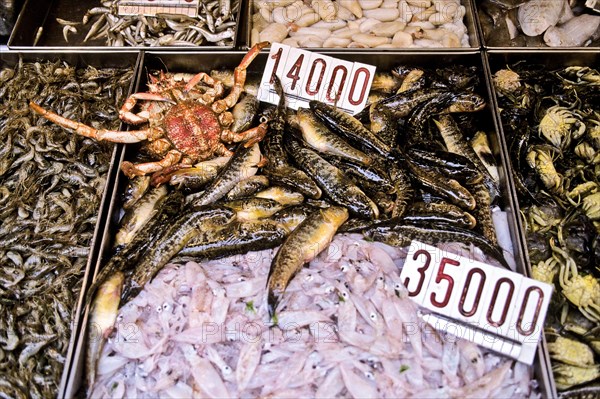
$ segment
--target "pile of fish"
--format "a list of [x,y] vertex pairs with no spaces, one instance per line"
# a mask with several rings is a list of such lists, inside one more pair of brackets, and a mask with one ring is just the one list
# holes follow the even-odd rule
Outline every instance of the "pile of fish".
[[420,317],[415,303],[409,299],[400,279],[400,270],[407,252],[384,244],[368,242],[358,235],[338,235],[324,252],[299,272],[288,288],[289,296],[274,325],[269,316],[264,288],[275,251],[267,250],[200,263],[192,262],[168,265],[130,302],[120,310],[115,329],[104,348],[98,366],[98,377],[88,397],[130,398],[135,397],[206,397],[215,398],[238,397],[346,397],[365,398],[388,397],[480,397],[523,398],[538,397],[531,367],[491,353],[470,342],[432,330]]
[[511,246],[507,231],[497,237],[491,209],[500,203],[498,174],[484,129],[489,127],[477,113],[485,107],[485,100],[474,91],[480,88],[477,68],[462,66],[434,69],[401,66],[390,73],[379,73],[374,81],[371,105],[354,117],[322,102],[312,101],[309,109],[287,110],[280,81],[274,78],[274,88],[281,95],[278,106],[262,106],[248,91],[233,110],[233,115],[253,126],[255,118],[267,122],[267,134],[262,142],[250,145],[239,144],[230,158],[216,158],[188,167],[174,169],[132,179],[124,201],[126,211],[116,237],[114,253],[100,271],[96,282],[87,294],[91,309],[88,329],[95,338],[88,338],[87,374],[88,386],[93,386],[104,339],[118,330],[117,309],[136,297],[172,258],[182,257],[195,261],[214,259],[279,247],[275,256],[270,255],[267,262],[271,264],[267,279],[253,280],[262,300],[254,302],[257,308],[266,308],[272,319],[280,319],[293,295],[288,286],[307,263],[328,247],[336,232],[362,233],[367,239],[405,248],[414,239],[430,244],[452,243],[485,257],[487,263],[509,267],[502,250]]
[[586,0],[484,0],[478,3],[480,22],[482,26],[486,45],[493,47],[523,46],[538,47],[542,46],[559,47],[572,47],[595,46],[600,45],[600,14],[585,7]]
[[74,135],[32,114],[27,103],[33,99],[79,120],[114,128],[118,127],[118,105],[125,99],[133,74],[133,70],[78,68],[58,62],[20,62],[14,67],[3,67],[0,71],[0,133],[2,145],[0,152],[0,257],[2,266],[0,270],[0,396],[14,398],[40,398],[56,397],[72,328],[71,317],[75,307],[87,261],[110,161],[112,146]]
[[240,5],[240,0],[215,0],[208,2],[201,2],[197,17],[191,17],[181,14],[159,14],[155,16],[133,15],[118,15],[118,0],[102,1],[102,5],[88,10],[81,21],[73,21],[57,18],[57,22],[63,26],[63,35],[66,42],[84,44],[92,42],[103,41],[105,46],[146,46],[150,47],[161,46],[220,46],[233,47],[237,30],[237,16]]
[[[543,66],[527,65],[520,63],[495,73],[494,82],[499,95],[502,120],[511,158],[514,178],[526,232],[533,278],[555,285],[555,292],[546,325],[546,334],[557,387],[564,390],[600,379],[600,117],[600,73],[588,67],[575,66],[554,70]],[[597,384],[592,387],[576,388],[563,396],[583,394],[598,396],[600,392]]]
[[467,8],[458,0],[285,0],[281,1],[257,0],[252,3],[253,13],[251,20],[251,44],[261,41],[279,42],[295,47],[342,48],[400,48],[423,47],[441,48],[448,47],[469,47],[469,33],[463,21]]

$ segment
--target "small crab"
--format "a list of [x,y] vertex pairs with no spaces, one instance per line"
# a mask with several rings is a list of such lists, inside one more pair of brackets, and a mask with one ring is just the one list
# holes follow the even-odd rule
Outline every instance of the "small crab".
[[511,70],[507,69],[501,69],[495,73],[493,77],[493,81],[495,86],[501,94],[514,93],[521,88],[521,84],[520,77],[517,73]]
[[539,125],[539,131],[555,148],[562,149],[569,145],[572,139],[576,139],[580,137],[585,133],[586,125],[581,121],[581,117],[576,113],[571,111],[567,108],[556,105],[547,109],[547,110]]
[[583,276],[579,275],[575,261],[572,258],[565,250],[554,245],[554,240],[550,239],[550,244],[555,255],[560,255],[564,260],[561,264],[559,276],[559,282],[562,289],[562,293],[565,298],[574,305],[578,307],[579,311],[588,319],[596,322],[600,321],[600,284],[596,278],[591,274]]
[[596,70],[589,67],[576,66],[572,66],[564,69],[562,72],[558,73],[558,76],[566,82],[571,84],[578,85],[600,85],[600,73]]
[[536,265],[532,266],[531,277],[536,280],[549,284],[553,284],[554,279],[557,274],[559,270],[557,261],[554,257],[550,257],[545,261],[541,261]]
[[595,193],[588,195],[583,199],[582,208],[585,213],[590,220],[600,220],[600,192],[595,192]]
[[577,385],[583,384],[594,380],[600,377],[600,365],[594,365],[585,367],[581,367],[559,363],[555,363],[552,367],[556,385],[559,390],[565,390]]
[[[98,129],[67,119],[30,102],[31,109],[45,118],[65,128],[72,129],[78,134],[100,140],[122,143],[134,143],[148,140],[147,149],[158,161],[135,164],[123,161],[122,170],[128,177],[140,176],[191,165],[197,162],[211,158],[216,155],[231,156],[232,152],[223,143],[245,142],[244,146],[249,147],[262,139],[266,132],[266,123],[239,133],[235,133],[229,129],[233,121],[233,115],[228,110],[236,104],[243,91],[246,78],[246,69],[263,48],[270,44],[262,41],[251,48],[234,71],[234,83],[230,93],[224,96],[224,83],[202,72],[195,75],[188,80],[179,75],[160,72],[159,77],[150,76],[149,91],[133,94],[126,100],[119,113],[120,119],[132,125],[148,124],[145,129],[129,131],[112,131],[104,129]],[[142,101],[139,112],[133,113],[137,103]]]
[[563,178],[556,170],[552,157],[551,150],[541,145],[536,145],[531,148],[527,155],[527,161],[530,167],[535,170],[538,176],[546,188],[553,192],[561,192],[563,188]]

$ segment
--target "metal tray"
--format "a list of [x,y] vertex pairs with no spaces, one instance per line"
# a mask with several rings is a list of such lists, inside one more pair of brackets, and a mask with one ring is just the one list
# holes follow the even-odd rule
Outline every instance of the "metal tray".
[[[480,68],[482,81],[480,91],[488,100],[492,96],[488,69],[484,67],[483,55],[477,50],[469,53],[445,52],[428,53],[416,52],[391,54],[383,52],[373,53],[354,52],[325,53],[345,60],[365,62],[376,65],[384,72],[399,64],[432,67],[460,64],[469,66],[474,65]],[[215,68],[234,68],[246,52],[209,53],[184,53],[162,52],[145,52],[142,67],[138,70],[144,75],[139,77],[139,88],[145,87],[147,70],[166,69],[173,72],[207,72]],[[507,213],[509,229],[513,246],[518,272],[526,274],[523,251],[519,239],[519,227],[509,178],[503,143],[492,109],[489,105],[485,111],[484,127],[488,132],[494,131],[490,138],[493,152],[499,162],[499,170],[501,178],[501,206]],[[81,322],[81,329],[73,357],[67,385],[64,392],[66,397],[78,396],[82,394],[85,363],[86,321],[88,316],[87,310]],[[121,209],[120,193],[124,190],[126,178],[119,172],[115,184],[116,188],[112,195],[98,258],[98,267],[106,262],[106,256],[112,243]],[[542,341],[538,346],[538,358],[534,364],[534,374],[540,385],[540,391],[543,397],[551,397],[555,396],[548,380],[548,367],[544,357],[545,347]],[[249,73],[262,73],[268,55],[263,51],[249,67]],[[135,149],[129,144],[119,159],[119,164],[125,159],[130,159]]]
[[[146,46],[139,46],[135,47],[129,46],[118,47],[106,46],[104,40],[91,40],[84,43],[83,40],[93,22],[89,22],[83,28],[79,27],[78,32],[69,34],[69,43],[65,42],[63,35],[63,26],[56,22],[56,17],[73,21],[80,21],[88,10],[101,4],[96,0],[26,0],[12,33],[8,41],[8,48],[19,50],[35,47],[44,47],[56,49],[82,48],[86,50],[101,51],[130,51],[142,48],[151,48]],[[231,50],[235,48],[239,36],[240,18],[242,14],[242,0],[240,0],[240,6],[236,14],[237,27],[231,46],[174,46],[150,47],[154,50],[163,49],[185,51],[202,49],[213,50]],[[37,40],[38,29],[42,29],[41,34]]]
[[541,45],[529,46],[509,46],[508,44],[503,46],[490,46],[487,42],[488,33],[483,24],[482,23],[482,15],[484,12],[481,8],[481,1],[476,1],[474,7],[474,13],[479,35],[480,41],[483,48],[496,51],[512,51],[522,49],[535,50],[552,51],[561,52],[575,50],[588,50],[596,48],[600,45],[600,40],[596,40],[593,46],[585,47],[551,47],[543,43],[543,39],[541,39]]
[[[589,50],[582,51],[574,50],[567,53],[554,51],[546,49],[546,51],[537,51],[533,53],[529,50],[520,49],[515,51],[505,51],[495,50],[487,52],[486,57],[486,62],[490,70],[490,76],[498,70],[512,64],[521,61],[531,64],[535,64],[550,65],[554,68],[579,65],[600,67],[600,53],[596,50]],[[517,220],[519,237],[519,243],[521,246],[522,257],[525,262],[525,268],[527,275],[531,276],[531,264],[529,256],[525,230],[522,219],[518,216]],[[549,370],[548,379],[551,385],[553,396],[557,396],[555,383],[551,368],[550,358],[546,349],[545,353],[548,372]],[[505,137],[498,108],[498,102],[494,92],[493,99],[502,139],[505,140]],[[515,209],[515,214],[521,215],[517,194],[514,183],[512,185]],[[505,156],[510,168],[510,159],[507,152]],[[504,142],[504,147],[508,152],[506,144]]]
[[[91,242],[90,254],[87,261],[84,274],[81,281],[81,289],[73,314],[72,329],[58,393],[58,397],[64,397],[64,391],[67,384],[68,376],[73,364],[72,361],[76,343],[79,342],[81,326],[80,317],[83,313],[83,301],[87,288],[91,284],[100,251],[100,246],[109,210],[110,200],[113,194],[115,180],[117,176],[117,163],[123,151],[123,145],[115,145],[112,152],[110,164],[107,174],[104,192],[102,196],[97,215],[97,221]],[[14,66],[21,60],[26,62],[57,61],[64,61],[75,67],[85,67],[90,65],[99,68],[122,67],[131,67],[135,72],[139,67],[142,58],[138,52],[121,52],[118,57],[90,53],[68,52],[54,52],[50,53],[26,51],[20,52],[10,51],[0,53],[0,67]],[[133,87],[133,81],[128,89],[129,94]]]
[[[422,52],[468,52],[481,47],[477,26],[478,24],[475,12],[474,0],[461,0],[461,4],[465,6],[466,12],[463,21],[467,29],[470,47],[442,48],[406,48],[384,49],[375,49],[337,48],[321,48],[325,51],[338,52],[381,52],[411,51]],[[252,46],[251,39],[253,6],[254,0],[244,0],[248,2],[248,5],[245,9],[246,19],[245,30],[245,43],[240,43],[240,48],[247,49]]]

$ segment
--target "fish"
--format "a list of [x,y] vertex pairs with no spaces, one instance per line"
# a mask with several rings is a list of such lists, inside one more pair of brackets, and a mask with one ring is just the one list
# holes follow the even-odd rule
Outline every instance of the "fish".
[[224,197],[237,183],[254,175],[258,170],[258,165],[261,161],[261,153],[258,143],[256,143],[248,148],[240,144],[226,165],[206,188],[203,193],[196,197],[191,199],[190,202],[194,207],[198,207],[210,204]]
[[453,153],[456,153],[465,157],[475,165],[479,171],[483,174],[484,180],[493,199],[498,195],[499,191],[498,185],[493,179],[485,166],[474,150],[465,138],[460,129],[454,120],[451,115],[440,115],[434,119],[434,121],[448,150]]
[[162,200],[166,197],[168,192],[165,186],[152,188],[150,192],[135,203],[125,214],[121,220],[119,229],[115,235],[114,247],[117,248],[126,245],[132,241],[134,237],[147,222],[155,215]]
[[321,121],[334,132],[338,134],[363,151],[377,154],[386,157],[390,154],[391,148],[378,137],[362,125],[359,120],[335,107],[319,101],[313,100],[309,102],[310,108]]
[[273,317],[283,294],[293,276],[302,268],[305,263],[309,262],[328,246],[337,230],[349,217],[348,209],[341,207],[333,206],[326,209],[319,209],[308,216],[285,240],[274,257],[269,271],[267,283],[269,316]]
[[[416,106],[422,103],[438,97],[442,94],[448,92],[448,89],[435,89],[425,88],[398,93],[394,95],[386,97],[378,102],[378,106],[386,107],[391,111],[393,116],[397,118],[406,118]],[[368,107],[354,116],[361,121],[368,119]]]
[[329,130],[315,115],[310,109],[300,108],[297,112],[298,119],[304,141],[312,148],[324,154],[334,155],[344,159],[356,162],[361,164],[368,165],[372,162],[370,157],[361,151],[353,147],[344,140]]
[[444,92],[438,96],[418,104],[410,113],[406,122],[406,129],[403,135],[408,143],[409,147],[420,145],[424,145],[431,142],[433,138],[428,129],[428,121],[431,116],[440,113],[449,107],[456,100],[456,94],[452,92]]
[[412,173],[416,178],[417,183],[427,189],[432,191],[448,201],[465,209],[470,210],[475,209],[476,205],[475,199],[471,193],[457,181],[453,179],[449,179],[434,172],[425,170],[417,166],[413,163],[409,161],[405,161],[405,162]]
[[98,287],[106,281],[114,272],[123,272],[130,273],[145,252],[149,250],[169,226],[172,221],[179,215],[184,203],[184,197],[182,193],[178,192],[174,192],[169,194],[165,200],[160,205],[155,215],[148,221],[128,244],[118,248],[105,265],[101,268],[96,277],[94,282],[87,290],[85,302],[86,306],[90,304],[94,294]]
[[263,173],[270,178],[273,183],[283,185],[295,189],[302,194],[314,199],[319,199],[322,194],[321,190],[313,180],[302,171],[289,164],[287,153],[284,148],[283,144],[286,125],[284,112],[285,108],[285,98],[279,77],[274,76],[274,87],[280,99],[277,107],[267,126],[267,136],[262,140],[263,149],[267,163],[263,169]]
[[488,138],[486,133],[482,131],[478,131],[473,137],[470,142],[471,146],[487,170],[493,181],[499,184],[500,179],[496,161],[495,160],[489,143]]
[[495,245],[498,245],[498,241],[496,236],[496,232],[491,213],[491,197],[486,185],[482,183],[478,183],[471,186],[474,197],[476,201],[477,205],[473,212],[482,233],[487,240]]
[[150,176],[138,176],[134,178],[129,180],[126,187],[122,200],[122,207],[126,210],[130,208],[141,198],[142,198],[149,188],[150,186]]
[[122,272],[117,271],[109,278],[100,285],[97,290],[89,312],[88,331],[86,353],[86,381],[88,387],[93,387],[95,379],[97,364],[105,341],[113,330],[116,319],[120,301],[119,301],[125,277]]
[[289,232],[288,228],[273,220],[269,219],[262,219],[250,221],[235,222],[223,228],[212,229],[204,230],[195,238],[191,240],[178,252],[176,256],[181,257],[192,257],[196,259],[217,259],[232,255],[243,254],[248,252],[274,248],[278,246],[282,243]]
[[431,170],[462,182],[470,183],[470,184],[479,182],[483,180],[483,176],[477,167],[468,159],[461,155],[442,150],[423,150],[416,148],[410,148],[407,153],[413,163],[425,169]]
[[193,167],[181,168],[173,171],[164,176],[164,180],[168,181],[169,185],[173,186],[183,191],[188,194],[198,192],[204,188],[209,183],[216,178],[218,174],[225,166],[230,159],[230,157],[217,157],[209,160],[197,163]]
[[235,133],[243,132],[250,128],[253,121],[257,113],[259,105],[259,102],[256,96],[246,93],[231,110],[234,120],[230,128]]
[[392,218],[398,218],[405,214],[405,213],[412,201],[415,193],[410,176],[407,170],[401,167],[392,168],[391,176],[394,186],[396,196],[393,209],[391,214]]
[[384,170],[385,166],[377,163],[368,166],[329,157],[327,158],[348,177],[355,181],[358,186],[367,191],[380,191],[388,193],[393,193],[395,190],[394,186],[388,174]]
[[271,199],[276,201],[281,204],[286,206],[291,205],[297,205],[301,204],[304,200],[304,196],[300,193],[296,192],[284,187],[276,186],[272,186],[255,194],[255,198],[262,198]]
[[222,205],[228,208],[233,209],[236,213],[236,217],[238,221],[250,221],[268,217],[283,209],[284,205],[274,199],[255,197],[246,198],[223,202]]
[[289,231],[293,231],[301,222],[305,220],[308,215],[315,211],[315,208],[305,204],[287,207],[274,214],[270,219],[278,223],[284,227]]
[[227,193],[226,198],[230,200],[238,199],[251,196],[257,193],[257,192],[266,188],[269,186],[269,180],[266,176],[262,175],[255,175],[239,182]]
[[418,240],[430,245],[434,245],[444,242],[460,242],[467,245],[474,245],[481,249],[484,253],[497,261],[504,267],[510,271],[510,268],[499,248],[484,237],[470,230],[464,229],[449,225],[431,225],[418,223],[399,225],[395,223],[388,225],[382,223],[366,229],[362,233],[369,239],[382,242],[394,246],[401,247],[409,245],[412,240]]
[[379,210],[373,201],[361,190],[344,175],[340,170],[324,159],[312,150],[303,147],[296,139],[292,139],[286,144],[291,156],[306,172],[332,200],[335,204],[345,206],[355,215],[369,219],[377,218],[379,214]]
[[396,144],[396,140],[398,133],[398,123],[389,109],[379,104],[375,103],[369,107],[369,112],[370,130],[389,146],[393,148]]
[[438,223],[448,224],[467,229],[473,229],[477,224],[477,220],[474,216],[454,205],[448,203],[436,202],[429,203],[421,202],[414,202],[407,213],[402,220],[415,224],[420,222],[433,224]]
[[215,205],[193,206],[184,210],[148,249],[142,256],[132,273],[127,276],[126,283],[120,298],[125,303],[140,291],[147,282],[151,280],[158,271],[194,237],[202,230],[216,226],[223,226],[232,222],[236,216],[236,211],[225,207]]

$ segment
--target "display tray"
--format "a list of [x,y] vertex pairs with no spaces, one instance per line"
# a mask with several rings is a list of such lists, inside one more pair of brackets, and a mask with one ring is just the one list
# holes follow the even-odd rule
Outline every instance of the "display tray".
[[119,46],[107,46],[104,38],[84,40],[96,19],[92,16],[86,25],[73,25],[77,32],[68,32],[68,43],[64,37],[64,26],[57,22],[57,18],[80,23],[87,11],[100,5],[98,1],[88,0],[81,1],[71,0],[53,0],[49,1],[37,0],[27,0],[17,21],[8,42],[8,48],[13,49],[24,49],[32,47],[46,47],[55,49],[81,47],[87,50],[119,50],[130,51],[135,48],[149,48],[158,49],[167,48],[171,50],[188,50],[195,48],[199,48],[211,50],[230,50],[235,48],[239,34],[238,30],[242,7],[240,6],[234,13],[237,23],[234,27],[231,45],[221,46],[206,41],[200,46],[178,44],[157,46],[143,45],[133,46],[124,44]]
[[[493,0],[476,1],[475,14],[475,19],[480,33],[479,35],[480,41],[483,47],[491,50],[504,51],[516,50],[522,48],[551,51],[564,51],[567,49],[575,49],[582,50],[600,47],[600,41],[595,33],[596,39],[589,42],[585,48],[583,45],[566,45],[553,47],[546,44],[543,33],[536,36],[528,36],[523,33],[517,18],[517,13],[518,7],[512,8],[504,8],[501,2],[496,2]],[[540,30],[543,23],[544,11],[533,8],[526,14],[532,21],[532,30],[539,24]],[[577,15],[581,14],[583,10],[585,1],[583,0],[576,0],[577,6]],[[510,36],[507,25],[507,21],[516,32],[514,38],[510,40]],[[577,33],[585,29],[581,20]],[[589,11],[584,12],[591,16],[599,14]],[[494,17],[497,22],[494,26]],[[511,2],[506,2],[506,4],[511,4]],[[593,33],[589,33],[590,37]],[[556,39],[552,39],[558,43]]]
[[[468,41],[469,45],[464,47],[444,47],[440,46],[424,47],[412,47],[400,46],[396,48],[390,48],[386,49],[380,48],[339,48],[331,46],[305,46],[314,49],[322,48],[326,51],[347,51],[351,52],[358,51],[374,51],[401,50],[418,51],[422,50],[427,51],[468,51],[474,49],[478,49],[481,45],[477,29],[477,23],[475,13],[475,9],[472,0],[461,0],[461,4],[465,6],[466,13],[463,18],[463,22],[467,29]],[[245,44],[247,49],[257,41],[256,36],[253,39],[253,15],[257,13],[254,9],[254,0],[247,0],[249,6],[245,10],[247,22]],[[269,0],[256,0],[256,2],[260,2],[269,3]],[[290,22],[293,24],[294,20],[293,17]]]
[[[515,200],[516,214],[522,216],[517,219],[519,227],[519,237],[525,262],[525,267],[528,275],[532,277],[532,267],[538,264],[543,247],[550,249],[548,240],[553,237],[556,247],[566,249],[571,256],[576,256],[571,247],[565,245],[563,239],[568,239],[583,233],[579,230],[575,229],[567,231],[567,216],[575,214],[580,207],[576,205],[577,198],[572,204],[567,203],[563,204],[561,212],[557,215],[549,217],[549,225],[541,231],[540,236],[545,245],[538,243],[533,248],[528,241],[528,223],[531,223],[529,210],[529,203],[522,191],[517,190],[518,184],[517,177],[513,177],[513,185]],[[556,52],[551,50],[531,52],[521,49],[522,50],[504,51],[496,50],[487,52],[487,56],[491,70],[491,74],[495,74],[498,70],[513,66],[516,70],[518,62],[525,71],[534,68],[540,71],[556,71],[565,67],[580,66],[589,67],[597,70],[600,65],[599,53],[594,50],[566,52]],[[566,155],[557,155],[553,162],[557,171],[562,175],[563,169],[567,163],[579,158],[572,152],[573,146],[586,138],[586,135],[574,140],[570,143],[564,143],[564,150]],[[527,115],[529,126],[533,129],[528,133],[539,138],[532,139],[531,145],[539,145],[544,136],[540,132],[538,136],[538,123],[529,112]],[[506,114],[498,113],[501,122],[502,136],[506,143],[506,148],[510,150],[511,133],[507,123]],[[548,366],[550,382],[553,389],[557,389],[551,367],[554,364],[548,356]],[[561,225],[562,233],[557,235],[553,220],[556,216],[562,218]],[[494,100],[498,108],[510,111],[507,105],[499,101],[499,95],[496,90]],[[576,183],[576,178],[573,178],[572,184],[565,180],[560,184],[567,193]],[[507,156],[509,166],[513,167],[516,161],[514,154],[509,152]],[[555,292],[562,289],[559,283],[559,276],[554,276]],[[541,207],[548,206],[543,212],[547,212],[551,207],[550,203],[541,202],[533,205]],[[543,83],[539,82],[539,87],[544,87],[543,92],[551,89],[550,82]],[[547,342],[553,342],[556,337],[555,333],[546,333]],[[566,263],[559,253],[549,252],[554,255],[560,264]],[[532,262],[529,251],[535,251],[536,262]],[[549,201],[553,195],[560,199],[560,193],[555,193],[547,196]],[[577,265],[580,276],[587,273]],[[574,335],[570,335],[567,329],[562,332],[573,339]],[[541,78],[540,74],[533,72],[530,76]],[[547,327],[556,327],[556,319],[553,324],[547,323]],[[589,167],[583,167],[583,171],[590,171]],[[539,190],[549,192],[540,185]],[[581,244],[582,248],[593,243]],[[584,199],[585,194],[581,195],[580,201]],[[560,90],[552,88],[558,94]],[[544,104],[546,107],[555,103]],[[594,95],[593,89],[589,95]],[[559,314],[560,308],[554,314]],[[573,322],[570,318],[566,322]],[[580,319],[579,323],[586,323]],[[574,310],[569,308],[569,313]],[[522,176],[532,176],[528,174]],[[528,184],[532,184],[531,180]]]
[[[416,52],[398,54],[378,53],[346,52],[342,53],[324,53],[349,61],[364,62],[375,65],[382,71],[388,71],[400,64],[411,66],[438,68],[457,64],[478,67],[481,81],[477,90],[488,100],[488,106],[480,113],[483,117],[478,119],[481,124],[481,128],[488,132],[491,147],[498,164],[500,179],[500,208],[506,212],[508,230],[512,243],[517,272],[527,274],[525,257],[520,244],[519,227],[516,215],[514,200],[510,187],[510,177],[507,173],[505,152],[502,148],[503,142],[498,129],[491,104],[490,80],[484,67],[484,61],[480,52],[463,53],[449,52],[426,53]],[[140,74],[138,90],[143,91],[146,86],[148,72],[155,70],[167,70],[171,72],[179,72],[196,73],[200,71],[208,72],[212,69],[234,68],[243,56],[245,52],[211,53],[182,53],[162,52],[145,52]],[[120,172],[115,180],[115,190],[112,195],[98,259],[96,267],[101,269],[108,261],[120,218],[123,213],[121,197],[125,189],[127,178]],[[87,310],[81,322],[81,331],[73,353],[72,364],[64,393],[66,397],[84,396],[85,350],[88,337],[87,322],[89,315]],[[534,363],[534,376],[539,384],[539,391],[543,397],[554,397],[555,393],[549,380],[545,342],[541,340],[538,346],[536,359]],[[249,67],[248,77],[261,74],[267,60],[267,53],[261,53]],[[125,160],[134,160],[138,145],[127,145],[119,160],[119,166]]]
[[[74,280],[58,282],[56,288],[59,291],[66,291],[77,292],[78,296],[73,303],[74,308],[64,309],[72,315],[70,326],[70,336],[68,344],[63,353],[57,354],[64,358],[62,365],[62,376],[58,390],[53,396],[64,397],[63,393],[67,383],[67,378],[71,369],[75,346],[78,341],[81,325],[79,315],[83,315],[83,299],[88,286],[92,281],[101,246],[102,238],[104,235],[104,230],[109,212],[109,206],[113,194],[114,184],[117,174],[118,161],[122,153],[123,149],[122,145],[108,145],[102,148],[104,153],[97,152],[89,154],[89,156],[97,157],[98,160],[106,159],[110,159],[110,164],[100,165],[95,165],[95,167],[103,168],[102,175],[105,180],[104,187],[98,194],[100,198],[94,212],[90,217],[94,219],[93,230],[93,235],[89,243],[89,249],[85,247],[79,248],[76,247],[72,249],[87,252],[87,259],[81,259],[85,261],[85,266]],[[117,56],[93,54],[82,52],[21,52],[12,51],[0,53],[0,68],[4,73],[5,68],[17,68],[22,63],[32,63],[42,70],[47,63],[55,63],[57,67],[55,70],[58,74],[59,68],[67,66],[78,69],[76,71],[82,71],[88,67],[101,68],[130,68],[132,72],[136,70],[139,62],[141,58],[139,52],[122,52]],[[49,197],[53,195],[52,190],[58,184],[64,188],[63,193],[76,193],[78,189],[86,186],[90,188],[91,180],[85,181],[77,181],[77,176],[73,175],[74,180],[70,183],[64,171],[71,169],[75,166],[69,163],[74,162],[78,159],[76,154],[69,159],[63,159],[59,162],[55,162],[52,154],[53,150],[48,151],[49,147],[44,150],[44,142],[39,140],[39,149],[40,153],[35,156],[36,161],[41,168],[46,162],[49,164],[63,165],[55,174],[52,185],[46,177],[40,177],[39,184],[43,184],[46,191],[40,191],[39,196],[43,198],[48,195],[48,201],[51,201]],[[35,236],[30,237],[31,242],[23,242],[19,240],[6,250],[17,251],[23,259],[34,259],[36,252],[34,241],[43,242],[44,238],[54,240],[53,242],[58,243],[65,239],[65,236],[61,229],[54,225],[44,226],[40,220],[34,232]],[[40,85],[37,89],[38,93],[33,91],[31,101],[40,96],[48,95],[47,101],[52,102],[52,97],[49,95],[45,85]],[[32,126],[35,120],[40,126],[50,126],[46,123],[43,123],[41,118],[31,111],[21,119],[30,119]],[[134,86],[133,79],[136,73],[132,73],[132,81],[126,86],[120,88],[123,96],[126,96]],[[81,235],[91,233],[87,229],[83,229],[82,221],[77,221]],[[56,88],[60,81],[58,78],[53,81],[49,80],[48,86],[52,85]],[[44,257],[48,256],[49,260],[56,256],[50,248]],[[39,273],[43,276],[43,271],[36,271],[30,265],[27,273]],[[28,109],[27,103],[24,99],[22,103],[15,104],[15,107],[23,107]],[[3,174],[4,184],[9,184],[5,181],[11,179],[12,174]],[[28,303],[28,298],[22,298],[22,300],[15,299],[15,303]],[[71,93],[67,94],[65,92],[64,99],[69,101],[73,100]],[[95,101],[88,98],[86,100],[87,105],[93,107]],[[59,223],[59,220],[52,219],[48,219],[47,223]],[[73,141],[80,148],[82,139]],[[46,293],[39,293],[40,298],[47,298]],[[7,208],[3,208],[5,213],[6,218],[3,223],[8,219]],[[15,173],[22,173],[28,169],[22,168]],[[31,171],[31,164],[28,173],[33,174],[37,173],[35,170]],[[67,137],[63,144],[68,145],[68,141],[72,141]],[[83,258],[83,255],[72,254],[71,256]],[[80,159],[79,161],[84,163],[93,161]],[[27,396],[33,395],[34,390],[25,394]],[[68,212],[68,208],[63,208],[62,213]],[[98,82],[102,82],[102,79],[91,79]],[[29,138],[31,133],[28,133],[28,140],[33,140],[33,138]],[[77,237],[77,232],[72,232],[74,237]],[[57,279],[61,279],[57,269]],[[31,206],[24,202],[23,207]],[[43,207],[37,210],[44,212]],[[11,80],[3,80],[2,87],[5,82]],[[70,206],[63,201],[65,207]],[[31,337],[26,337],[26,340],[31,340]],[[18,389],[18,383],[13,388]],[[25,136],[25,129],[21,132]],[[79,201],[86,201],[82,197]],[[72,203],[72,207],[79,206]],[[22,201],[27,201],[24,196]],[[118,108],[115,108],[115,116]],[[50,138],[46,138],[50,144]],[[58,326],[59,322],[57,319],[56,323]],[[69,71],[66,68],[62,71]],[[59,201],[55,194],[56,201]],[[3,86],[3,91],[7,88]],[[78,242],[78,237],[74,239]],[[49,358],[44,360],[49,362]],[[71,212],[76,209],[72,208]]]

